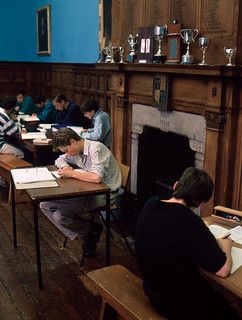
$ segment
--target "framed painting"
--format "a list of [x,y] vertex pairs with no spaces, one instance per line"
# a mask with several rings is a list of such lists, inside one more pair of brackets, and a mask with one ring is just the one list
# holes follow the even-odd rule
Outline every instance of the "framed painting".
[[37,9],[36,14],[37,37],[37,51],[39,55],[50,55],[51,51],[51,43],[50,22],[50,5],[47,5],[47,6]]

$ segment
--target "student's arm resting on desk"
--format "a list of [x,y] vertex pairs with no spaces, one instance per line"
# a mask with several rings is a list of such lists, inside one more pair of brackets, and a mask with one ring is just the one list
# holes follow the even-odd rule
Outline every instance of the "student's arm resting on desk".
[[222,250],[226,255],[226,259],[225,263],[220,270],[219,269],[216,273],[217,276],[225,278],[226,277],[229,275],[232,267],[232,255],[231,257],[232,240],[229,238],[225,239],[217,239],[219,245]]
[[65,167],[63,168],[58,170],[58,174],[59,173],[61,177],[68,177],[73,178],[84,181],[94,183],[101,183],[101,178],[96,174],[92,172],[77,172],[72,169]]

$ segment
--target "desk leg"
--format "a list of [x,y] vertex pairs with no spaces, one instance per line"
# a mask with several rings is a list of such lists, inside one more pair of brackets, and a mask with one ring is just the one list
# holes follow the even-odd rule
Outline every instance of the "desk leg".
[[17,248],[17,239],[16,222],[16,215],[15,198],[15,186],[12,178],[11,177],[11,182],[10,186],[11,190],[11,194],[12,216],[12,222],[13,240],[14,248]]
[[33,209],[34,221],[35,239],[36,255],[37,269],[38,277],[39,289],[42,289],[43,287],[42,275],[41,266],[41,261],[40,248],[39,233],[38,216],[37,209],[38,211],[37,204],[39,202],[33,201]]
[[106,193],[106,253],[105,262],[108,267],[110,264],[110,193],[108,193],[110,192]]

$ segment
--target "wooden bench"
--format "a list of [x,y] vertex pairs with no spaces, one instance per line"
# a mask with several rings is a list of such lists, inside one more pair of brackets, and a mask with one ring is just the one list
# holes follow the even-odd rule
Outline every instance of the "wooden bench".
[[112,266],[92,271],[87,274],[94,284],[97,291],[101,296],[103,300],[102,303],[99,320],[110,320],[114,319],[127,320],[168,320],[158,314],[157,314],[153,307],[144,293],[141,279],[136,276],[121,265]]
[[[10,185],[11,179],[11,170],[16,168],[27,167],[31,167],[32,165],[31,163],[27,162],[24,160],[15,156],[16,155],[6,154],[0,154],[0,176],[4,178],[9,185]],[[21,200],[21,196],[19,191],[18,196],[16,199],[16,202],[20,202]],[[11,190],[9,190],[9,195],[8,199],[10,204],[11,194]]]

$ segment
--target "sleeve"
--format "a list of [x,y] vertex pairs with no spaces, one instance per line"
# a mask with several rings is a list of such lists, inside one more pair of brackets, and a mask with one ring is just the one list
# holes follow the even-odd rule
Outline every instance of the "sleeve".
[[42,121],[48,123],[48,122],[51,123],[51,122],[54,117],[55,108],[54,107],[52,104],[47,104],[44,109],[43,112],[38,115],[38,118]]
[[61,168],[65,166],[68,166],[68,162],[66,160],[66,156],[65,154],[60,156],[55,160],[55,165],[59,168]]
[[8,120],[4,125],[2,128],[3,133],[8,136],[19,135],[19,131],[18,128],[12,120],[10,120],[6,119]]
[[101,117],[97,117],[95,120],[95,123],[94,128],[89,129],[88,132],[83,132],[82,135],[83,138],[86,139],[98,141],[101,141],[101,143],[104,139],[104,123]]
[[26,96],[22,104],[21,111],[22,112],[26,114],[31,115],[37,111],[37,108],[36,108],[32,99],[30,96]]
[[103,147],[105,147],[101,144],[97,144],[99,145],[91,146],[90,147],[90,156],[92,160],[92,163],[90,171],[98,175],[101,179],[102,180],[105,174],[105,169],[106,157],[104,156]]
[[225,264],[226,260],[226,255],[219,246],[215,238],[204,223],[199,217],[195,216],[194,224],[190,226],[191,230],[191,239],[189,239],[190,243],[190,247],[188,243],[188,247],[190,248],[189,256],[193,259],[195,264],[205,270],[211,272],[216,273]]

